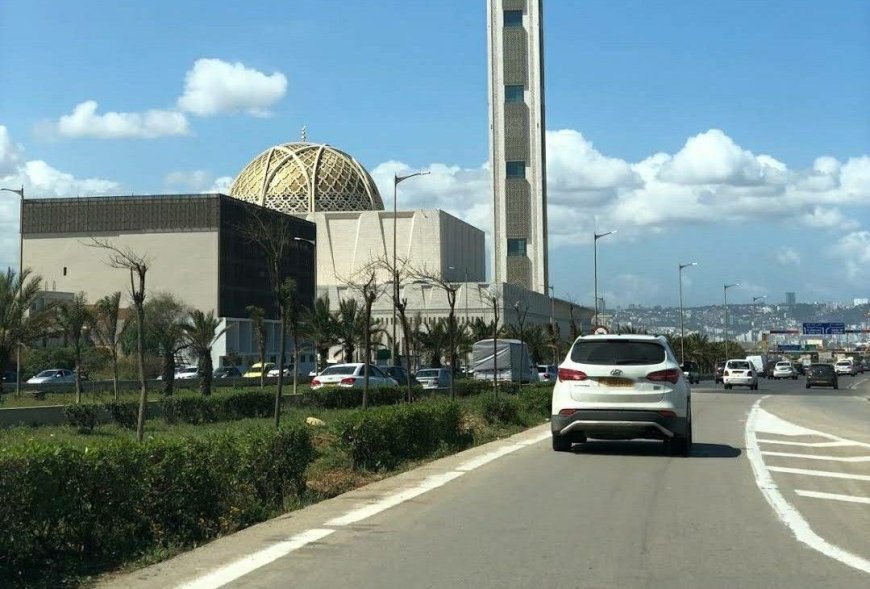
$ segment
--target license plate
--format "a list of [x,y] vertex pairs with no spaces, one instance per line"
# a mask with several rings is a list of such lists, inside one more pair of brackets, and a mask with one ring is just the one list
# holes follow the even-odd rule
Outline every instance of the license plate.
[[611,377],[603,377],[598,379],[599,384],[608,386],[613,387],[632,387],[634,382],[630,379]]

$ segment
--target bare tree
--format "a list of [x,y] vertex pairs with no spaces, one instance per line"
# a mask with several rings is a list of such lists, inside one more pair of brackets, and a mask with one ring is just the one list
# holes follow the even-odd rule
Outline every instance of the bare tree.
[[146,274],[150,263],[147,258],[134,252],[128,248],[121,249],[113,245],[107,240],[100,241],[95,238],[88,245],[106,250],[108,253],[107,262],[110,267],[128,270],[130,275],[130,295],[136,311],[137,321],[137,356],[140,387],[140,401],[137,428],[137,441],[142,442],[144,435],[144,425],[147,402],[147,391],[144,372],[144,332],[145,322],[144,303],[146,294],[145,287]]
[[497,341],[499,330],[498,325],[502,301],[502,297],[496,285],[491,283],[489,287],[483,294],[483,298],[491,308],[493,313],[492,331],[493,351],[493,388],[497,399],[498,397],[498,374],[497,351]]
[[304,329],[303,323],[307,308],[301,304],[296,281],[291,278],[286,278],[281,287],[281,295],[284,302],[285,323],[293,341],[293,394],[296,395],[298,391],[299,357],[299,337],[302,333]]
[[[519,327],[519,339],[521,343],[521,350],[522,354],[521,361],[521,369],[528,356],[524,335],[524,326],[530,305],[523,294],[520,299],[516,300],[513,305],[516,313]],[[522,388],[523,381],[523,377],[520,373],[519,380],[519,384]]]
[[122,294],[119,290],[98,300],[94,308],[91,327],[91,334],[97,344],[109,350],[112,363],[113,389],[113,397],[116,402],[119,394],[118,383],[119,379],[118,370],[119,347],[122,336],[129,324],[120,318],[120,303]]
[[253,330],[256,338],[260,370],[260,388],[263,389],[265,384],[265,378],[266,374],[265,367],[266,341],[265,311],[261,307],[250,305],[245,308],[248,313],[253,325]]
[[372,308],[375,302],[384,291],[384,285],[377,282],[378,267],[376,263],[370,263],[363,267],[353,276],[349,278],[341,278],[341,282],[359,294],[363,300],[364,316],[363,320],[364,330],[364,355],[363,359],[364,379],[362,409],[367,407],[369,384],[369,367],[371,355],[371,324]]
[[451,400],[455,400],[455,386],[454,382],[456,373],[456,362],[457,358],[456,349],[456,336],[457,329],[455,313],[456,299],[460,286],[445,279],[442,273],[430,271],[426,267],[413,269],[411,275],[417,279],[430,283],[439,288],[445,293],[449,309],[447,320],[448,350],[448,361],[450,365],[451,374],[450,385],[450,396]]

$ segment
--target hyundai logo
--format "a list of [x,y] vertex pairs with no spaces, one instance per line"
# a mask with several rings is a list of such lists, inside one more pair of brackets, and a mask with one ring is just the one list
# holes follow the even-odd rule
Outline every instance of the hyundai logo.
[[620,369],[614,369],[609,373],[613,376],[618,376],[622,374],[622,370]]

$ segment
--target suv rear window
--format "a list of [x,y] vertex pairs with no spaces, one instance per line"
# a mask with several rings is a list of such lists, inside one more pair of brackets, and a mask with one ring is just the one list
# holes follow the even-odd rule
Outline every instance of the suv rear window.
[[666,358],[665,350],[661,345],[655,342],[645,341],[619,340],[590,340],[576,342],[571,351],[571,360],[575,363],[609,365],[652,365],[662,363]]
[[811,365],[809,369],[811,374],[818,375],[825,374],[829,374],[833,372],[833,366],[826,364],[820,364],[816,365]]
[[727,364],[727,368],[732,369],[745,370],[749,370],[752,368],[749,362],[743,361],[729,361]]

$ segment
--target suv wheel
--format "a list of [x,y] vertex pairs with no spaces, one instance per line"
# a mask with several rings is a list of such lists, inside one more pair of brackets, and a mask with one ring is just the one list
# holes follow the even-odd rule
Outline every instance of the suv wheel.
[[552,434],[552,447],[554,451],[559,452],[567,452],[571,450],[572,445],[572,441],[568,436],[564,435],[556,434]]

